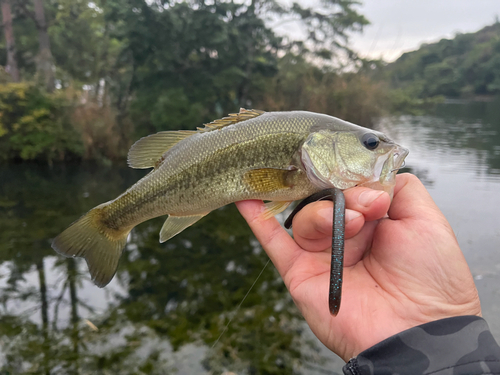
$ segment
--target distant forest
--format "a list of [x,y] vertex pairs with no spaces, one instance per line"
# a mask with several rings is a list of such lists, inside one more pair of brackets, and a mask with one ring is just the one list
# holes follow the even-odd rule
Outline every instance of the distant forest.
[[[1,0],[3,38],[0,42],[0,62],[5,67],[0,72],[0,162],[32,160],[50,163],[61,160],[95,160],[107,163],[123,160],[131,144],[140,137],[158,131],[176,129],[191,129],[245,107],[270,111],[299,109],[325,113],[367,126],[377,117],[390,112],[412,112],[423,109],[445,97],[473,97],[477,95],[497,95],[500,89],[500,26],[498,22],[476,33],[459,35],[452,40],[444,40],[404,55],[392,64],[362,59],[350,47],[349,36],[362,30],[369,22],[358,10],[359,0],[326,0],[320,10],[294,4],[286,5],[273,0],[254,0],[247,2],[195,0],[186,1],[144,0]],[[295,39],[277,34],[275,26],[291,21],[303,30],[303,38]]]
[[385,67],[385,77],[389,79],[392,87],[408,90],[411,94],[419,98],[426,98],[440,95],[452,98],[473,98],[479,96],[490,96],[500,94],[500,24],[498,20],[494,24],[486,27],[474,33],[458,34],[452,39],[443,39],[436,43],[422,45],[418,50],[403,54],[399,59]]

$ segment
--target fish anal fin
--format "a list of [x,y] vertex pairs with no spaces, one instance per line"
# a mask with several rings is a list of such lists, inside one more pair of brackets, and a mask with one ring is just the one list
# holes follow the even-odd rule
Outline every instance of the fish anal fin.
[[101,219],[102,216],[100,206],[98,206],[79,219],[54,239],[52,243],[52,248],[62,255],[69,257],[82,257],[86,260],[92,280],[98,287],[103,287],[110,282],[116,272],[119,260],[125,246],[127,238],[131,228],[117,230],[106,226]]
[[155,168],[163,161],[163,154],[169,149],[182,140],[196,133],[196,131],[181,130],[183,131],[165,131],[150,135],[139,140],[130,148],[128,155],[128,164],[130,167],[138,169]]
[[271,192],[278,190],[290,188],[291,186],[291,174],[295,173],[296,170],[268,168],[264,168],[260,169],[255,169],[247,171],[243,176],[243,182],[249,186],[254,192],[262,193]]
[[241,107],[239,113],[233,113],[228,115],[228,116],[221,119],[215,120],[207,124],[206,123],[204,128],[198,128],[198,132],[204,132],[216,130],[220,129],[233,124],[251,119],[259,116],[266,112],[265,111],[250,109],[248,110]]
[[269,202],[265,203],[265,208],[263,212],[261,213],[261,217],[265,220],[266,220],[284,211],[293,201],[271,201],[273,202]]
[[181,232],[188,227],[192,225],[209,213],[203,213],[205,214],[186,216],[174,216],[170,215],[165,222],[160,231],[160,244],[168,240],[176,235]]

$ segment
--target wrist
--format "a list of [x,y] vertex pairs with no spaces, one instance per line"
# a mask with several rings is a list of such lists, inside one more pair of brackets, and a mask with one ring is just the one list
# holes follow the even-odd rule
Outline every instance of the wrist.
[[487,366],[488,373],[500,373],[500,348],[491,334],[487,324],[483,319],[477,316],[459,316],[431,322],[409,329],[380,342],[360,353],[357,357],[350,360],[344,368],[344,374],[355,375],[390,373],[421,374],[426,373],[440,373],[445,370],[455,373],[453,369],[459,373],[468,374],[483,374]]
[[[350,340],[352,332],[346,334],[346,338],[340,340],[340,345],[336,346],[334,351],[347,362],[351,358],[355,357],[364,351],[389,338],[403,333],[416,327],[423,326],[438,321],[463,316],[474,316],[480,319],[481,315],[479,300],[477,304],[472,302],[468,305],[453,308],[449,305],[447,309],[434,310],[428,314],[419,314],[417,317],[407,311],[405,317],[403,312],[400,317],[396,315],[389,319],[385,319],[381,317],[372,320],[370,324],[365,324],[355,329],[357,340]],[[369,329],[369,331],[363,331],[363,327]]]

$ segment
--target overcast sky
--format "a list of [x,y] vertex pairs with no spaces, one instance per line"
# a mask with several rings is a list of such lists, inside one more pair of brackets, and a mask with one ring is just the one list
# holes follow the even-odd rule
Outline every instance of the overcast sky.
[[364,29],[363,34],[351,36],[352,48],[360,53],[362,57],[383,58],[387,61],[392,61],[396,59],[404,52],[417,49],[423,43],[434,42],[444,38],[451,38],[458,32],[474,32],[495,21],[495,16],[500,16],[500,0],[361,0],[364,4],[356,9],[372,23]]

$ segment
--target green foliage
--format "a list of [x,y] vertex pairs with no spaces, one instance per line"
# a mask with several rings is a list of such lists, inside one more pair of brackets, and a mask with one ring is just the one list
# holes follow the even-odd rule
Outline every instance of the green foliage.
[[256,107],[265,108],[271,110],[286,110],[303,109],[332,115],[352,122],[369,126],[372,122],[374,117],[382,114],[387,107],[386,90],[384,83],[378,83],[371,78],[369,73],[361,70],[356,73],[340,73],[328,67],[320,68],[307,61],[303,56],[290,52],[280,59],[278,66],[278,73],[273,79],[269,80],[266,87],[256,99]]
[[421,115],[433,108],[437,104],[444,102],[444,96],[435,96],[428,98],[421,98],[415,93],[417,85],[413,85],[406,88],[398,88],[387,91],[387,100],[389,104],[389,112],[396,114],[402,114]]
[[242,4],[229,3],[201,4],[198,8],[185,3],[175,3],[166,10],[160,10],[141,1],[130,0],[127,6],[114,9],[111,13],[112,18],[127,20],[117,32],[131,56],[136,67],[132,87],[135,97],[131,107],[132,117],[138,122],[155,129],[195,128],[203,121],[209,121],[225,113],[232,112],[240,106],[246,105],[253,80],[276,73],[276,50],[279,46],[280,39],[269,29],[253,7]]
[[182,88],[176,88],[165,92],[158,97],[155,104],[150,113],[152,126],[158,131],[164,130],[167,126],[172,129],[179,129],[194,124],[201,124],[202,120],[201,115],[203,107],[200,103],[191,103]]
[[[349,49],[349,35],[362,29],[368,22],[356,9],[360,2],[354,0],[324,0],[318,9],[295,3],[290,5],[274,0],[258,0],[247,2],[197,0],[193,1],[97,0],[44,0],[58,91],[75,94],[72,88],[83,88],[71,115],[71,124],[82,136],[83,149],[70,148],[77,143],[67,142],[68,148],[62,151],[44,132],[9,138],[11,154],[7,158],[40,159],[50,160],[71,154],[107,162],[123,158],[134,139],[156,131],[196,127],[244,107],[271,110],[279,107],[272,104],[272,96],[278,93],[285,77],[291,78],[289,93],[279,97],[281,109],[309,109],[343,116],[354,121],[362,117],[366,124],[369,116],[378,114],[380,101],[374,103],[374,93],[379,91],[380,86],[370,89],[368,80],[348,74],[345,79],[333,68],[318,69],[311,61],[320,61],[322,66],[338,66],[356,59],[354,52]],[[36,82],[37,29],[31,17],[34,11],[32,1],[22,0],[13,4],[19,65],[24,79]],[[51,110],[49,115],[45,112],[34,112],[24,119],[23,127],[48,127],[47,116],[56,122],[50,126],[67,128],[71,140],[76,131],[60,121],[62,112],[55,113]],[[307,36],[308,42],[281,37],[268,25],[291,18],[297,20]],[[283,55],[302,56],[302,63],[297,65],[283,63]],[[302,97],[298,99],[293,96],[293,84],[303,85]],[[0,57],[5,55],[5,47],[0,40]],[[298,82],[308,76],[312,81]],[[364,107],[360,112],[355,106]]]
[[80,138],[70,123],[71,101],[61,94],[49,94],[45,93],[35,86],[27,83],[11,83],[0,86],[0,160],[13,160],[17,159],[28,160],[42,159],[50,162],[54,160],[62,160],[69,157],[81,155],[82,149]]
[[458,34],[453,40],[443,39],[437,43],[423,45],[419,50],[403,54],[398,60],[386,67],[387,75],[394,87],[400,90],[397,96],[402,97],[401,92],[411,93],[416,98],[421,99],[439,96],[469,98],[478,95],[495,95],[500,94],[500,24],[498,22],[475,33],[465,34]]

